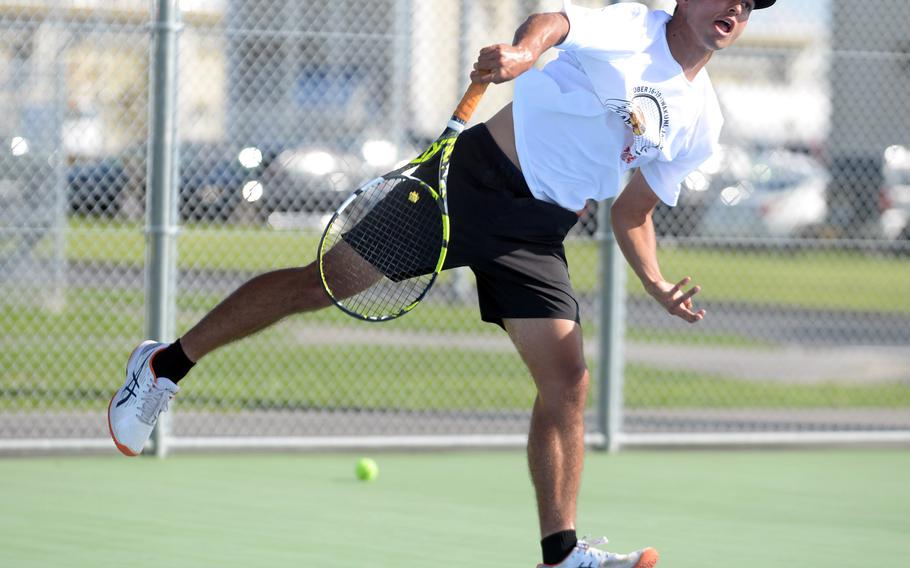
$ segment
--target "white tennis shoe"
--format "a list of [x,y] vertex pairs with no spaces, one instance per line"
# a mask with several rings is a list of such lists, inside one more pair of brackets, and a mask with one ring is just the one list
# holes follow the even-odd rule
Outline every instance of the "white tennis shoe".
[[561,563],[554,565],[539,564],[537,568],[653,568],[657,564],[659,557],[658,552],[652,548],[647,548],[627,554],[617,554],[594,548],[594,546],[607,543],[607,538],[594,540],[590,543],[580,539],[575,548]]
[[151,366],[151,360],[154,354],[164,348],[166,344],[147,340],[140,344],[129,357],[126,370],[126,382],[113,396],[109,404],[107,416],[110,434],[119,451],[128,456],[136,456],[141,453],[155,426],[161,413],[166,412],[170,401],[179,390],[178,386],[167,378],[155,376]]

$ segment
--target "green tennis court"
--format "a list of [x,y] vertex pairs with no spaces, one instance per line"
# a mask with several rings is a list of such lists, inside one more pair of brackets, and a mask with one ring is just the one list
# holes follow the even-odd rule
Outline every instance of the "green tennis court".
[[[462,453],[383,453],[376,455],[381,474],[375,482],[358,482],[352,473],[357,455],[337,454],[173,456],[167,460],[108,457],[13,459],[0,463],[0,552],[2,566],[242,567],[316,566],[349,567],[451,566],[532,567],[538,560],[535,511],[522,451]],[[895,450],[820,450],[816,451],[628,452],[615,456],[588,454],[579,513],[579,534],[610,536],[612,549],[631,549],[650,544],[662,551],[661,567],[678,568],[801,566],[838,568],[901,565],[910,554],[910,499],[905,472],[910,471],[910,452]]]

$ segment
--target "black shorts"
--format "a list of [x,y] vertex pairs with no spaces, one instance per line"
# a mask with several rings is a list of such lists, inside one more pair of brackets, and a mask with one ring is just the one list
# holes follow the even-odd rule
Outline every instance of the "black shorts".
[[[521,173],[496,144],[485,125],[480,124],[463,132],[457,140],[451,159],[447,185],[451,233],[444,269],[467,266],[475,273],[482,320],[502,326],[505,318],[547,318],[580,321],[578,304],[570,282],[563,240],[578,220],[577,213],[533,197]],[[439,166],[435,161],[419,167],[413,175],[436,187]],[[369,251],[358,250],[358,226],[344,239],[368,260],[373,256]],[[431,259],[421,271],[427,273],[435,268],[435,259]],[[413,266],[407,268],[408,277],[414,274]]]

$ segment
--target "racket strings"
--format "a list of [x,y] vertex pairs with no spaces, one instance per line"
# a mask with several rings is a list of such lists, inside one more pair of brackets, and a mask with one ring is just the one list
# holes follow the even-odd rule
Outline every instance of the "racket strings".
[[413,178],[398,176],[367,188],[333,219],[326,232],[324,248],[329,250],[343,240],[357,255],[347,258],[348,266],[337,266],[324,272],[328,290],[345,290],[351,288],[350,283],[345,281],[372,269],[380,274],[379,278],[367,287],[346,297],[335,296],[335,300],[347,309],[364,317],[377,319],[398,315],[422,296],[433,281],[443,242],[442,214],[432,188]]

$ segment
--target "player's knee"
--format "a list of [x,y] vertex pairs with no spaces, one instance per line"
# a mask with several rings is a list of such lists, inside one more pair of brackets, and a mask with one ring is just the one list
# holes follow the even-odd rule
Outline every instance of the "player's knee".
[[571,407],[584,406],[590,382],[590,374],[584,363],[561,369],[558,373],[538,381],[538,386],[542,399],[545,403]]
[[587,394],[590,382],[590,375],[586,366],[582,364],[570,372],[566,378],[566,386],[567,396],[573,402],[584,404]]

